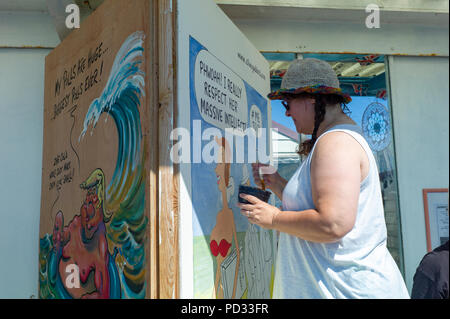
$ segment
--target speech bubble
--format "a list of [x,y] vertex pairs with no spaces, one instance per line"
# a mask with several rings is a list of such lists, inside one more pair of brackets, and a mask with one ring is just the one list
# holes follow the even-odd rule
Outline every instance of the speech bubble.
[[242,132],[246,130],[249,125],[248,120],[248,109],[246,92],[244,82],[228,67],[206,50],[202,50],[197,55],[194,73],[196,98],[199,111],[203,119],[210,124],[221,129],[232,128]]

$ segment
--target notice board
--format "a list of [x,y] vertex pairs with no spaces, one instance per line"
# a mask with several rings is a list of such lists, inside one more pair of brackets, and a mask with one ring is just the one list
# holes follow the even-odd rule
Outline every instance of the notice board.
[[39,298],[144,298],[149,296],[149,209],[148,186],[149,144],[149,108],[151,97],[149,67],[151,36],[148,16],[150,12],[148,1],[140,0],[115,1],[107,0],[82,24],[81,29],[75,30],[55,49],[46,57],[45,68],[44,134],[41,213],[39,247]]

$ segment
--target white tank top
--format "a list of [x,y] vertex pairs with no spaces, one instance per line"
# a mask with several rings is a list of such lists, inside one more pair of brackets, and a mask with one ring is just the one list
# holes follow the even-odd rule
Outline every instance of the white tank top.
[[[345,132],[353,137],[364,149],[369,159],[370,168],[368,175],[360,185],[360,192],[357,215],[353,229],[337,242],[324,244],[304,240],[284,233],[280,233],[276,265],[276,271],[273,298],[282,298],[410,298],[401,274],[386,245],[387,235],[379,176],[374,156],[359,127],[355,125],[339,125],[330,129],[318,138],[317,143],[326,134],[337,131]],[[310,171],[311,160],[315,147],[289,181],[283,192],[283,211],[300,211],[315,208],[312,197]]]

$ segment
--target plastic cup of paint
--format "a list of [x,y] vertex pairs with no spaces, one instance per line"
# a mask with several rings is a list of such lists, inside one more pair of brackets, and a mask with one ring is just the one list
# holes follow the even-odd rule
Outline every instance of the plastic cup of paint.
[[241,194],[246,194],[254,196],[261,200],[265,202],[268,202],[270,198],[271,194],[271,192],[255,187],[243,185],[239,185],[239,203],[250,204],[248,201],[240,197]]

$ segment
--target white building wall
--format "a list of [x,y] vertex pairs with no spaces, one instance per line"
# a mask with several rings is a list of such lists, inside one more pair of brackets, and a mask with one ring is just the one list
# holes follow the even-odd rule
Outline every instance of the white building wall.
[[[233,21],[260,51],[276,52],[321,53],[360,53],[383,54],[428,55],[449,56],[449,41],[448,34],[449,28],[448,1],[436,1],[432,4],[428,1],[419,1],[421,6],[413,6],[412,2],[403,2],[404,6],[390,8],[388,3],[383,7],[380,3],[379,20],[379,28],[367,28],[366,21],[370,14],[365,11],[365,4],[356,6],[342,4],[342,8],[334,10],[330,2],[338,2],[329,0],[308,2],[323,3],[313,8],[304,1],[290,0],[286,1],[246,0],[238,1],[216,0]],[[324,2],[329,2],[328,7]]]
[[449,57],[389,57],[389,68],[393,117],[393,125],[397,165],[399,194],[402,230],[405,267],[405,277],[408,288],[412,288],[413,277],[422,257],[427,253],[424,208],[422,196],[422,188],[448,188],[449,183]]
[[25,12],[21,11],[1,11],[1,5],[0,8],[0,48],[10,47],[23,48],[53,48],[60,42],[54,26],[53,21],[49,14],[43,12],[29,11]]
[[0,12],[0,158],[0,216],[1,220],[0,227],[0,298],[27,298],[38,295],[38,264],[42,153],[44,87],[44,77],[45,57],[50,51],[49,47],[55,46],[59,41],[49,16],[39,12]]
[[[245,19],[246,11],[241,9],[244,19],[232,19],[257,48],[263,51],[320,52],[343,52],[424,55],[440,55],[445,57],[394,57],[390,59],[391,86],[394,132],[396,147],[406,278],[407,285],[411,289],[413,272],[426,250],[425,229],[421,188],[448,187],[449,134],[448,63],[448,26],[437,26],[431,21],[417,25],[409,24],[382,24],[380,29],[366,29],[361,18],[355,26],[355,17],[349,17],[347,22],[337,23],[285,20],[280,15],[278,20],[260,19],[256,17]],[[38,284],[38,241],[40,206],[42,148],[44,74],[45,56],[60,42],[49,14],[40,11],[18,12],[0,12],[0,201],[2,205],[0,209],[0,251],[2,258],[0,265],[0,298],[28,298],[32,295],[37,296]],[[274,17],[274,11],[266,11],[267,15]],[[247,12],[263,12],[250,8]],[[446,15],[448,22],[448,1]],[[335,19],[343,19],[341,14]],[[326,20],[328,16],[320,14]]]
[[448,36],[448,29],[429,26],[419,26],[387,24],[378,29],[367,29],[362,18],[359,24],[349,23],[305,22],[293,21],[241,20],[235,21],[239,27],[261,52],[271,52],[338,53],[361,53],[384,54],[439,55],[448,56],[449,41]]

